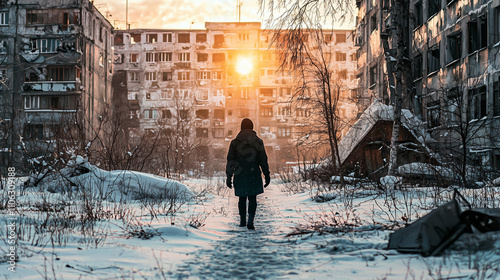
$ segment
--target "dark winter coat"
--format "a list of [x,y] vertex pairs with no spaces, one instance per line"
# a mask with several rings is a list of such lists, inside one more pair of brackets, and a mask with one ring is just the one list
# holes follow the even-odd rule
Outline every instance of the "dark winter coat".
[[242,129],[235,139],[231,141],[227,157],[226,174],[229,179],[234,175],[233,184],[236,196],[252,196],[260,194],[264,192],[261,171],[265,176],[270,174],[267,155],[266,154],[263,141],[256,135],[256,132],[250,129]]

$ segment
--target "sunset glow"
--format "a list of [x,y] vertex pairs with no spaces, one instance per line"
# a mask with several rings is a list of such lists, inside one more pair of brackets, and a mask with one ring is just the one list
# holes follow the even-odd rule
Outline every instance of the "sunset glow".
[[239,57],[237,60],[235,67],[236,71],[241,75],[246,75],[250,74],[253,70],[253,63],[251,59],[247,57]]

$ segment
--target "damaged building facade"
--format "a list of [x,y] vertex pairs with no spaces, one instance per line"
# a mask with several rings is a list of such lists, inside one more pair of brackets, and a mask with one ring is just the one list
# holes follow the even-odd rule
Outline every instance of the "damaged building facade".
[[[278,55],[270,45],[272,33],[261,28],[261,24],[257,22],[206,22],[206,29],[194,30],[139,29],[115,31],[115,73],[126,72],[127,89],[130,139],[132,143],[145,135],[172,143],[174,135],[181,133],[188,138],[195,149],[195,159],[202,162],[209,161],[217,171],[224,165],[229,143],[239,132],[242,118],[251,118],[254,122],[254,129],[264,141],[271,164],[283,166],[287,162],[297,160],[294,150],[305,126],[313,112],[306,108],[295,108],[290,102],[295,89],[295,81],[292,73],[278,71],[280,63]],[[346,95],[353,93],[357,86],[355,82],[356,54],[350,30],[332,30],[328,44],[332,51],[331,60],[338,70],[342,69],[347,86]],[[353,113],[352,108],[345,103],[344,113]]]
[[[407,15],[402,21],[405,58],[402,62],[403,72],[402,108],[407,109],[425,121],[427,130],[436,141],[429,147],[445,155],[440,159],[444,161],[465,158],[468,164],[500,170],[500,96],[499,77],[500,63],[498,53],[500,45],[500,1],[413,0],[399,2]],[[386,104],[394,104],[394,87],[391,83],[388,73],[393,73],[396,63],[397,43],[395,39],[394,1],[357,0],[358,11],[355,43],[358,47],[358,64],[359,94],[364,108],[377,99]]]
[[90,137],[111,97],[112,60],[112,26],[99,12],[89,0],[71,0],[49,1],[19,0],[17,1],[0,1],[0,71],[2,78],[0,93],[0,117],[2,121],[2,154],[5,164],[7,159],[22,158],[22,149],[29,149],[39,143],[49,144],[57,138],[64,138],[74,126],[78,116],[83,119],[84,131],[89,132],[82,137]]

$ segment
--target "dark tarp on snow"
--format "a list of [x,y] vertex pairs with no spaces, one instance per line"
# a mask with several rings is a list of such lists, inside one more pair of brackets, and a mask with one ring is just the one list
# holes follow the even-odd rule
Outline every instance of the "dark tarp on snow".
[[461,223],[460,216],[460,208],[457,201],[454,198],[453,200],[435,209],[423,217],[406,227],[396,231],[390,235],[389,244],[388,249],[395,249],[400,252],[405,253],[418,253],[424,256],[436,255],[456,240],[467,228],[466,224]]
[[[471,206],[459,192],[455,190],[454,199],[440,206],[418,220],[404,228],[398,230],[390,235],[388,249],[394,249],[402,253],[418,253],[424,256],[431,256],[436,255],[453,243],[459,237],[465,232],[473,232],[473,228],[481,232],[494,231],[500,231],[500,209],[496,208],[492,209],[470,209]],[[457,199],[457,195],[466,203],[469,209],[461,212]]]

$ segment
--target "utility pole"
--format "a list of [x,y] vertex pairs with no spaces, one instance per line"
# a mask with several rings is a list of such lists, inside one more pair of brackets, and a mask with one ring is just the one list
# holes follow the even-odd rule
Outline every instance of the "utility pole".
[[125,29],[127,30],[129,29],[128,20],[128,0],[126,0],[126,24]]
[[243,3],[242,4],[242,0],[237,0],[236,9],[237,7],[236,11],[237,15],[237,21],[240,22],[241,22],[241,7]]

